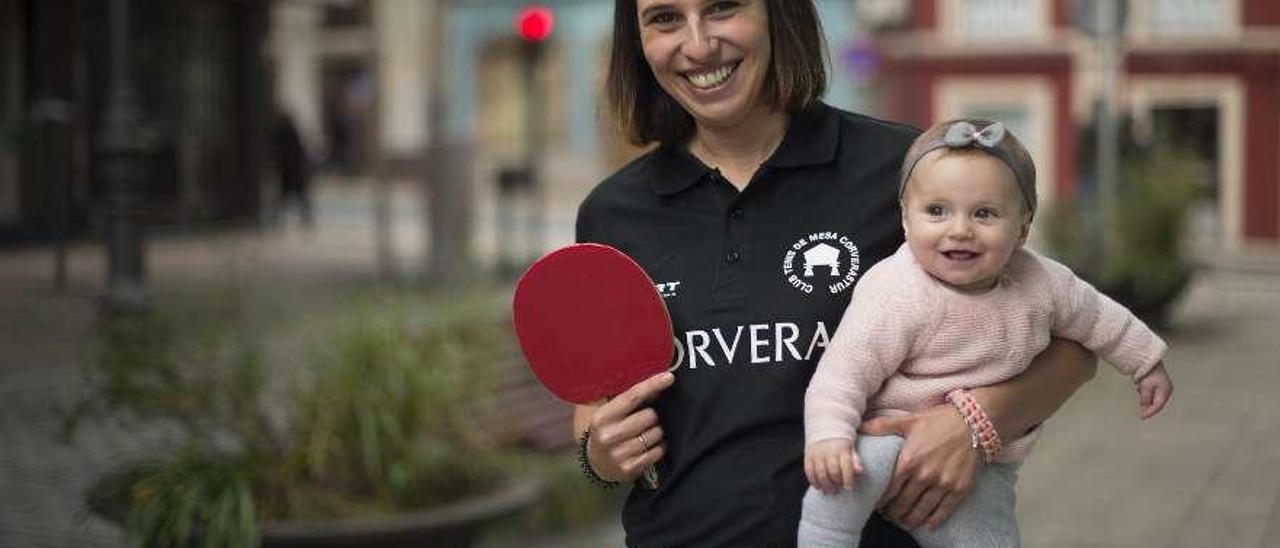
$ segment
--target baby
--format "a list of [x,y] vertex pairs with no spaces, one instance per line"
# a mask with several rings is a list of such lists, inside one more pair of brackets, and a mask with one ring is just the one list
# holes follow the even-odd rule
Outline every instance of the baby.
[[1140,395],[1140,415],[1145,419],[1160,411],[1172,393],[1172,383],[1161,361],[1167,345],[1129,311],[1075,276],[1067,267],[1023,248],[1037,204],[1034,163],[1017,138],[1000,123],[970,119],[944,122],[923,133],[908,150],[902,167],[900,196],[906,243],[893,255],[868,270],[855,289],[850,304],[810,383],[805,401],[805,472],[812,486],[804,498],[798,545],[856,547],[864,524],[888,484],[903,440],[897,436],[855,436],[858,425],[868,416],[906,413],[950,401],[965,419],[986,465],[978,471],[974,488],[949,519],[935,527],[920,527],[908,532],[924,546],[1013,547],[1021,545],[1014,513],[1016,470],[1031,448],[1035,433],[1003,439],[966,389],[998,383],[1022,373],[1054,336],[1080,342],[1135,381]]

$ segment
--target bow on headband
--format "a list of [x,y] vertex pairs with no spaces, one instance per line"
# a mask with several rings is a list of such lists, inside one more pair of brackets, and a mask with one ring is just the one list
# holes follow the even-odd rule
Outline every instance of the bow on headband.
[[959,148],[976,145],[986,148],[993,148],[1001,142],[1006,133],[1005,127],[1000,122],[992,123],[979,131],[974,124],[962,121],[952,124],[945,133],[943,140],[948,147]]

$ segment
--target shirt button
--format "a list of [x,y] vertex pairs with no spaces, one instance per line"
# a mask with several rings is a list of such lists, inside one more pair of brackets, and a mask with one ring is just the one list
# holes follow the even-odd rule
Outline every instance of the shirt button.
[[738,262],[741,258],[740,252],[735,250],[730,252],[726,254],[726,261],[730,263]]
[[744,212],[740,209],[735,209],[730,212],[730,216],[732,219],[739,220],[744,217]]

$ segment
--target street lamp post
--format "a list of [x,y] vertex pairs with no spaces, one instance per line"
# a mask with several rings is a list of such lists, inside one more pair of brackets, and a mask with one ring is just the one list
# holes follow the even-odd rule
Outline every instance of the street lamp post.
[[523,81],[526,89],[525,100],[525,124],[526,156],[525,163],[529,177],[529,189],[531,196],[530,213],[528,217],[528,251],[532,255],[521,259],[529,261],[535,259],[542,253],[545,239],[544,232],[546,190],[541,177],[541,162],[543,154],[545,125],[543,113],[545,98],[542,87],[537,80],[537,72],[546,45],[540,40],[524,43]]
[[1119,122],[1118,93],[1121,64],[1121,41],[1120,14],[1117,7],[1106,1],[1095,0],[1094,11],[1101,67],[1101,96],[1098,121],[1096,179],[1096,195],[1097,211],[1102,217],[1103,232],[1101,242],[1104,258],[1113,252],[1115,224],[1112,215],[1117,192],[1119,157]]
[[131,0],[114,0],[109,4],[107,15],[109,74],[105,111],[97,137],[102,160],[102,174],[107,190],[105,243],[108,260],[108,275],[105,303],[109,310],[138,310],[146,307],[149,299],[146,289],[143,247],[142,209],[145,197],[147,147],[139,130],[142,117],[141,109],[131,72],[130,26]]
[[473,178],[472,147],[466,140],[454,138],[448,130],[449,110],[445,102],[448,90],[444,76],[448,65],[448,42],[445,36],[445,23],[451,8],[452,0],[435,0],[435,25],[432,48],[435,53],[431,73],[429,113],[429,132],[427,182],[425,196],[429,220],[430,248],[427,272],[430,283],[440,285],[464,282],[473,274],[471,251],[471,182]]
[[538,71],[543,59],[547,41],[553,31],[555,21],[553,11],[548,7],[535,4],[527,6],[518,12],[514,22],[521,39],[523,56],[522,75],[525,91],[525,120],[524,127],[526,150],[525,166],[528,176],[528,187],[531,199],[527,233],[530,256],[520,258],[533,261],[543,252],[544,236],[546,189],[541,179],[541,164],[545,143],[545,129],[544,106],[546,102],[544,91],[538,80]]

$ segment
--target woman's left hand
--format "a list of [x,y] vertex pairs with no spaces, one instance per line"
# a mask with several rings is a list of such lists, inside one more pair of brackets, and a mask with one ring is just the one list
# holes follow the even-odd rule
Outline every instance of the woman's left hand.
[[905,438],[890,484],[880,502],[881,515],[907,529],[913,529],[923,524],[935,528],[945,521],[971,491],[980,461],[979,454],[973,447],[969,428],[951,405],[942,405],[901,417],[879,417],[863,422],[858,430],[869,435],[899,435]]

